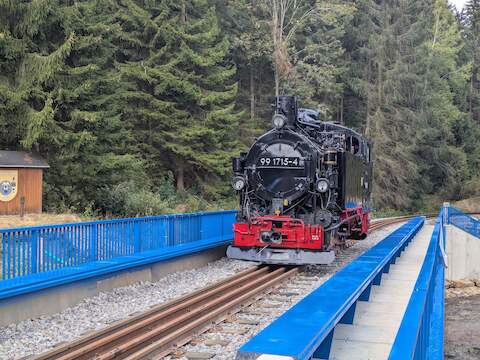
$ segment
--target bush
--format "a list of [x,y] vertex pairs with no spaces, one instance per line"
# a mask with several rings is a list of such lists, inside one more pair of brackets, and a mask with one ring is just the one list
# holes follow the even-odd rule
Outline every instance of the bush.
[[163,197],[161,193],[153,191],[150,187],[136,184],[132,181],[128,181],[112,187],[105,187],[99,192],[96,204],[100,211],[105,214],[113,214],[117,216],[127,217],[146,216],[156,215],[168,212],[171,207],[172,198],[167,197]]
[[151,216],[168,213],[184,213],[230,209],[237,208],[238,201],[231,190],[228,196],[219,193],[214,196],[207,196],[199,189],[193,188],[185,191],[177,192],[175,188],[173,178],[169,176],[162,179],[158,180],[156,186],[152,186],[148,184],[139,184],[133,181],[123,182],[114,186],[100,188],[95,195],[95,204],[86,210],[90,213],[97,213],[104,216],[125,217]]

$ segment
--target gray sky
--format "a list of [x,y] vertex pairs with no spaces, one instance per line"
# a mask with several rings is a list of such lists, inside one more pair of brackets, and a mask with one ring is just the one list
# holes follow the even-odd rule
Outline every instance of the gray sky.
[[455,5],[457,9],[458,10],[460,11],[463,7],[465,4],[467,0],[449,0],[450,3]]

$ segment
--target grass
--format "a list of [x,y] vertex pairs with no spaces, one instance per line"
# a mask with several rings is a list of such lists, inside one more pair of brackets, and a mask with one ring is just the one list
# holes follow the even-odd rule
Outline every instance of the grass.
[[74,222],[85,221],[86,219],[82,218],[78,215],[74,214],[59,214],[44,213],[40,214],[26,214],[22,219],[19,215],[0,216],[0,228],[14,228],[21,227],[42,225],[53,224],[58,224]]

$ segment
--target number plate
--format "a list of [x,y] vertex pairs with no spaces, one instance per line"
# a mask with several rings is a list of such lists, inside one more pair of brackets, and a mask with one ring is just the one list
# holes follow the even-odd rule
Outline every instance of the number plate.
[[302,163],[299,157],[260,157],[257,163],[258,168],[259,167],[278,167],[295,168],[302,167]]

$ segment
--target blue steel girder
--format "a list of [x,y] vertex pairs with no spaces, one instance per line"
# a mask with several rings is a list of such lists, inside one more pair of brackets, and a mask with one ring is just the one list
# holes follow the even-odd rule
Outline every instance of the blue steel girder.
[[371,285],[381,282],[381,275],[387,272],[393,259],[397,257],[405,246],[415,235],[423,225],[424,217],[417,217],[393,232],[375,246],[345,267],[321,286],[306,297],[240,348],[237,354],[237,359],[254,359],[260,355],[265,354],[289,357],[293,359],[309,359],[313,356],[320,358],[328,358],[334,328],[338,323],[347,322],[353,319],[355,306],[358,300],[364,301],[368,299]]
[[439,239],[443,224],[441,214],[436,222],[423,264],[403,318],[398,331],[389,356],[389,360],[422,359],[438,360],[443,359],[443,352],[444,290],[444,268],[440,250]]

